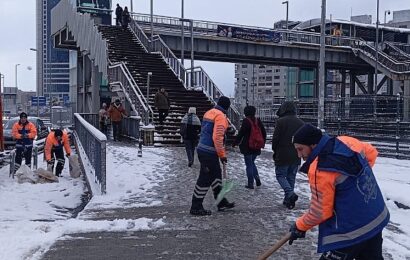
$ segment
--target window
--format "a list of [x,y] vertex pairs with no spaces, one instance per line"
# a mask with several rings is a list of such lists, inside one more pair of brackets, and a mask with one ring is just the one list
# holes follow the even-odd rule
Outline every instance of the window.
[[280,79],[280,76],[274,76],[274,79]]
[[245,64],[240,67],[244,68],[247,68],[248,66]]
[[272,76],[267,76],[266,79],[266,81],[272,81]]
[[280,86],[280,83],[278,82],[274,82],[273,86]]
[[280,71],[280,69],[275,69],[275,73],[279,73]]

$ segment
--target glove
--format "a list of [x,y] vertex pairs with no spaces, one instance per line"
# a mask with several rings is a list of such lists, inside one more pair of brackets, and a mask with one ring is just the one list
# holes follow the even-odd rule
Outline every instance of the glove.
[[26,134],[22,134],[22,138],[28,138],[28,134],[24,133]]
[[225,157],[221,157],[220,159],[221,163],[226,164],[227,162],[227,158]]
[[294,240],[297,240],[299,238],[305,238],[305,236],[306,232],[304,231],[299,230],[296,225],[296,222],[291,225],[289,232],[291,232],[291,236],[289,240],[289,245],[292,245]]
[[67,153],[66,156],[67,158],[70,157],[70,153]]
[[48,165],[52,165],[52,161],[50,160],[48,160],[47,163]]

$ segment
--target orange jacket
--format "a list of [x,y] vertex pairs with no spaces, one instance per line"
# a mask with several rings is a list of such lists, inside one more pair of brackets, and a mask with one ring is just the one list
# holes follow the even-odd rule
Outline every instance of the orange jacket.
[[[334,205],[336,185],[338,181],[342,177],[342,174],[336,172],[322,171],[317,169],[318,159],[317,157],[310,165],[308,172],[308,176],[311,192],[310,206],[307,212],[299,218],[297,219],[296,223],[298,230],[306,231],[332,217],[334,213]],[[338,139],[348,146],[352,150],[361,154],[366,158],[372,168],[378,155],[377,150],[369,143],[362,142],[354,138],[346,136],[339,136]]]
[[121,120],[123,116],[127,116],[126,112],[122,105],[116,106],[115,103],[112,103],[109,108],[108,111],[110,118],[112,122],[117,122],[121,121]]
[[34,124],[28,121],[27,122],[25,125],[21,124],[19,120],[18,122],[14,123],[14,124],[12,128],[12,135],[14,139],[18,140],[23,139],[23,134],[27,134],[27,138],[29,139],[33,139],[35,138],[37,134],[37,130]]
[[48,134],[44,150],[45,150],[45,156],[47,161],[51,160],[52,154],[53,149],[63,149],[63,145],[67,154],[71,154],[71,151],[68,134],[64,131],[63,130],[63,135],[61,141],[57,141],[59,140],[55,137],[54,131],[53,131]]

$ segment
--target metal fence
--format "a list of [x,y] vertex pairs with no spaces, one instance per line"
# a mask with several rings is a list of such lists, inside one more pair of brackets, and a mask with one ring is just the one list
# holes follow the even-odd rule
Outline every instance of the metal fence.
[[[84,169],[86,171],[86,175],[89,180],[90,184],[94,181],[99,187],[101,194],[106,194],[106,144],[107,138],[95,127],[85,119],[80,114],[76,113],[74,115],[74,122],[75,128],[74,135],[76,143],[76,147],[79,152],[81,160],[83,163],[84,168],[88,167],[84,164],[84,160],[88,160],[92,169],[94,180],[89,179],[93,176],[87,175],[89,174],[88,169]],[[90,114],[86,114],[85,117],[88,117],[89,120],[93,118]],[[82,150],[87,158],[81,158]],[[98,116],[97,118],[97,125],[98,123]]]
[[134,140],[138,141],[140,137],[140,126],[141,118],[138,116],[129,116],[131,117],[123,118],[123,119],[121,123],[122,125],[121,129],[122,131],[121,135],[131,139]]
[[[361,96],[331,99],[331,98],[325,99],[325,122],[324,127],[326,132],[332,135],[347,135],[356,137],[362,140],[369,141],[376,145],[382,155],[399,158],[410,158],[410,123],[408,120],[408,106],[410,101],[410,97],[396,96],[376,96]],[[294,99],[297,109],[297,116],[306,122],[317,125],[317,114],[318,100],[313,98]],[[273,133],[276,118],[276,112],[285,99],[275,99],[274,105],[264,106],[257,107],[257,115],[264,123],[269,134]]]

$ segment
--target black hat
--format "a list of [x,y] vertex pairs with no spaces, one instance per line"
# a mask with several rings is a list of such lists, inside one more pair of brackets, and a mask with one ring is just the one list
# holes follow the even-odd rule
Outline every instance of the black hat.
[[229,98],[225,96],[221,96],[218,101],[217,104],[219,106],[226,110],[228,110],[230,106],[230,102],[231,103]]
[[63,134],[62,130],[58,129],[57,129],[53,131],[55,132],[54,133],[55,137],[60,137],[58,136],[62,137],[63,135]]
[[20,113],[20,118],[24,118],[23,117],[27,118],[28,116],[25,112],[21,112],[23,113]]
[[302,127],[297,130],[293,137],[293,138],[292,142],[304,145],[312,145],[317,144],[319,143],[322,136],[322,131],[319,129],[310,124],[304,124]]
[[256,108],[253,106],[246,106],[244,109],[244,115],[248,117],[249,116],[255,116],[256,112]]

